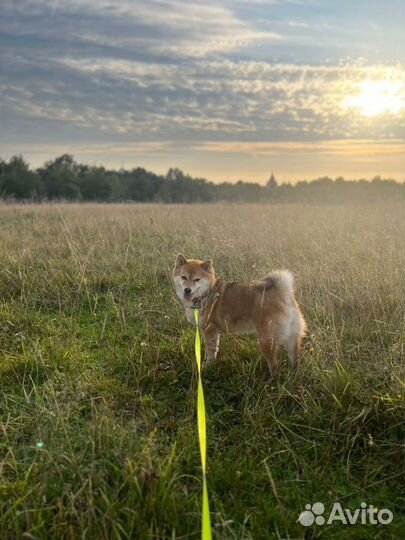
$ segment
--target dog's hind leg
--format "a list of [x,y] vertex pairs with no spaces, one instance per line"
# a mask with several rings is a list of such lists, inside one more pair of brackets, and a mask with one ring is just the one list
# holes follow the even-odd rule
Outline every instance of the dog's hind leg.
[[300,348],[301,350],[302,339],[305,334],[306,330],[306,325],[301,313],[299,309],[297,304],[295,302],[295,310],[291,312],[291,316],[287,335],[282,343],[288,354],[291,365],[294,369],[298,366],[299,356]]
[[276,343],[272,337],[268,336],[259,336],[259,340],[260,346],[262,353],[266,360],[270,370],[271,376],[277,376],[278,372],[278,364],[277,355],[278,347]]
[[298,365],[299,359],[299,354],[301,346],[301,337],[299,336],[291,336],[288,342],[285,346],[291,365],[293,369],[296,369]]

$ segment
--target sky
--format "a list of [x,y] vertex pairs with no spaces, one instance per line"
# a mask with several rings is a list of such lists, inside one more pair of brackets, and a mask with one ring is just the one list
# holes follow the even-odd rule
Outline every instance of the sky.
[[191,0],[0,0],[0,158],[21,154],[35,167],[66,152],[72,154],[80,162],[120,169],[141,166],[163,175],[171,166],[215,182],[244,180],[265,183],[273,171],[279,183],[321,177],[370,178],[379,175],[405,181],[405,3],[401,0],[250,0],[195,1]]

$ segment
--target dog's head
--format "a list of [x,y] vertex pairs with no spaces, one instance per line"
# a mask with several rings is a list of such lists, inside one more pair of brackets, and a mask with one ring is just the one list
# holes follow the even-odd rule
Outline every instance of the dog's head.
[[191,305],[194,300],[203,296],[207,293],[215,283],[216,278],[214,268],[211,260],[186,259],[183,255],[179,254],[177,257],[174,268],[172,272],[172,277],[177,295],[185,304]]

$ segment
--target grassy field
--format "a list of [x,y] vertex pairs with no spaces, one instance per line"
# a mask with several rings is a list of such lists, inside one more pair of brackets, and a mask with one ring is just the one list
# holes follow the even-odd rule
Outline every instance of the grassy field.
[[[257,279],[273,268],[290,268],[296,276],[297,295],[310,329],[298,371],[292,372],[283,357],[280,379],[272,380],[253,336],[232,336],[222,340],[219,362],[204,373],[208,426],[208,481],[215,540],[310,539],[396,539],[405,538],[405,412],[403,307],[404,213],[401,204],[369,206],[331,207],[238,205],[232,206],[82,205],[0,206],[0,458],[0,538],[13,540],[27,533],[41,540],[70,539],[198,539],[200,531],[201,475],[195,411],[196,374],[193,352],[194,333],[172,291],[168,276],[177,252],[196,257],[213,257],[220,276],[232,280]],[[350,509],[359,508],[362,501],[394,512],[391,525],[329,525],[304,527],[296,520],[307,503],[323,502],[328,512],[335,501]]]

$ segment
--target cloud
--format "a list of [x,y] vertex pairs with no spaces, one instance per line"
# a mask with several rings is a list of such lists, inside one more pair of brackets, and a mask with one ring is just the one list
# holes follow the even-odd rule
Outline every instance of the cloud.
[[[307,140],[383,137],[391,139],[401,137],[405,126],[405,111],[369,118],[347,107],[347,95],[355,95],[358,87],[365,80],[390,81],[398,87],[401,95],[405,97],[405,68],[400,65],[393,66],[352,64],[330,65],[306,65],[222,59],[195,59],[191,62],[174,62],[163,64],[109,57],[100,58],[94,57],[78,58],[67,56],[44,61],[40,57],[30,61],[23,58],[13,59],[14,79],[23,78],[28,84],[23,85],[2,83],[3,105],[9,115],[12,110],[16,117],[58,124],[60,134],[70,125],[88,137],[91,132],[97,142],[113,135],[120,135],[122,140],[201,140],[214,137],[227,140],[231,136],[248,141]],[[36,75],[44,73],[40,81]]]
[[[72,143],[67,146],[56,143],[40,144],[33,143],[26,146],[28,154],[32,155],[39,154],[47,154],[57,156],[67,152],[75,155],[79,154],[83,156],[89,155],[101,158],[107,154],[114,157],[131,154],[135,155],[156,154],[154,153],[171,152],[179,147],[175,144],[167,141],[156,141],[152,142],[144,142],[121,144],[123,143],[110,143],[98,144],[91,143],[87,144],[79,143]],[[13,146],[5,144],[2,148],[8,153],[13,152]]]
[[136,54],[138,48],[143,48],[148,55],[177,57],[200,57],[208,54],[234,50],[248,45],[253,42],[268,42],[281,40],[281,36],[275,32],[261,31],[237,17],[229,7],[216,2],[205,2],[170,0],[119,0],[23,0],[17,4],[8,0],[4,0],[3,30],[10,31],[28,30],[28,35],[41,34],[42,38],[53,38],[57,41],[78,39],[83,47],[93,46],[123,48]]
[[[357,108],[343,106],[365,80],[391,81],[398,86],[401,101],[405,96],[405,66],[394,59],[382,62],[336,57],[346,47],[355,50],[350,16],[340,7],[328,2],[321,3],[277,0],[185,2],[178,0],[2,0],[0,7],[0,89],[2,96],[0,114],[2,147],[29,148],[36,144],[48,149],[50,142],[60,149],[82,145],[98,155],[96,148],[109,148],[113,154],[118,154],[120,144],[126,153],[132,148],[156,148],[175,153],[181,148],[218,155],[219,149],[235,157],[234,147],[243,155],[263,156],[286,152],[287,144],[297,153],[308,151],[321,141],[354,140],[399,140],[405,128],[404,112],[367,117]],[[381,19],[373,39],[385,31],[385,42],[392,43]],[[360,42],[362,50],[369,47],[371,25],[367,25],[367,41]]]
[[[128,98],[127,106],[133,105],[134,116],[141,122],[143,132],[169,133],[176,138],[176,131],[183,139],[185,131],[192,137],[204,131],[225,135],[231,133],[235,135],[242,134],[261,140],[265,137],[272,139],[302,138],[303,140],[324,138],[381,136],[398,137],[404,125],[404,114],[385,115],[383,119],[365,118],[344,106],[348,95],[356,92],[358,84],[367,79],[393,81],[405,97],[405,68],[401,66],[372,66],[345,64],[338,66],[319,66],[288,64],[274,64],[252,61],[202,60],[187,64],[170,64],[162,66],[135,61],[91,58],[78,60],[66,58],[59,63],[95,81],[99,88],[107,88],[114,80],[123,87],[134,89],[134,96]],[[136,122],[127,124],[128,132],[137,132]],[[117,116],[117,126],[123,127],[123,119]]]
[[205,152],[232,153],[240,155],[244,154],[254,157],[261,157],[287,155],[295,156],[314,154],[326,157],[330,156],[338,157],[354,158],[380,156],[378,157],[391,156],[399,156],[404,154],[405,150],[405,140],[364,140],[348,139],[346,140],[314,141],[305,143],[301,142],[255,142],[251,143],[227,141],[215,142],[206,142],[192,147],[196,150]]
[[294,28],[309,28],[309,23],[302,21],[288,21],[288,26]]

